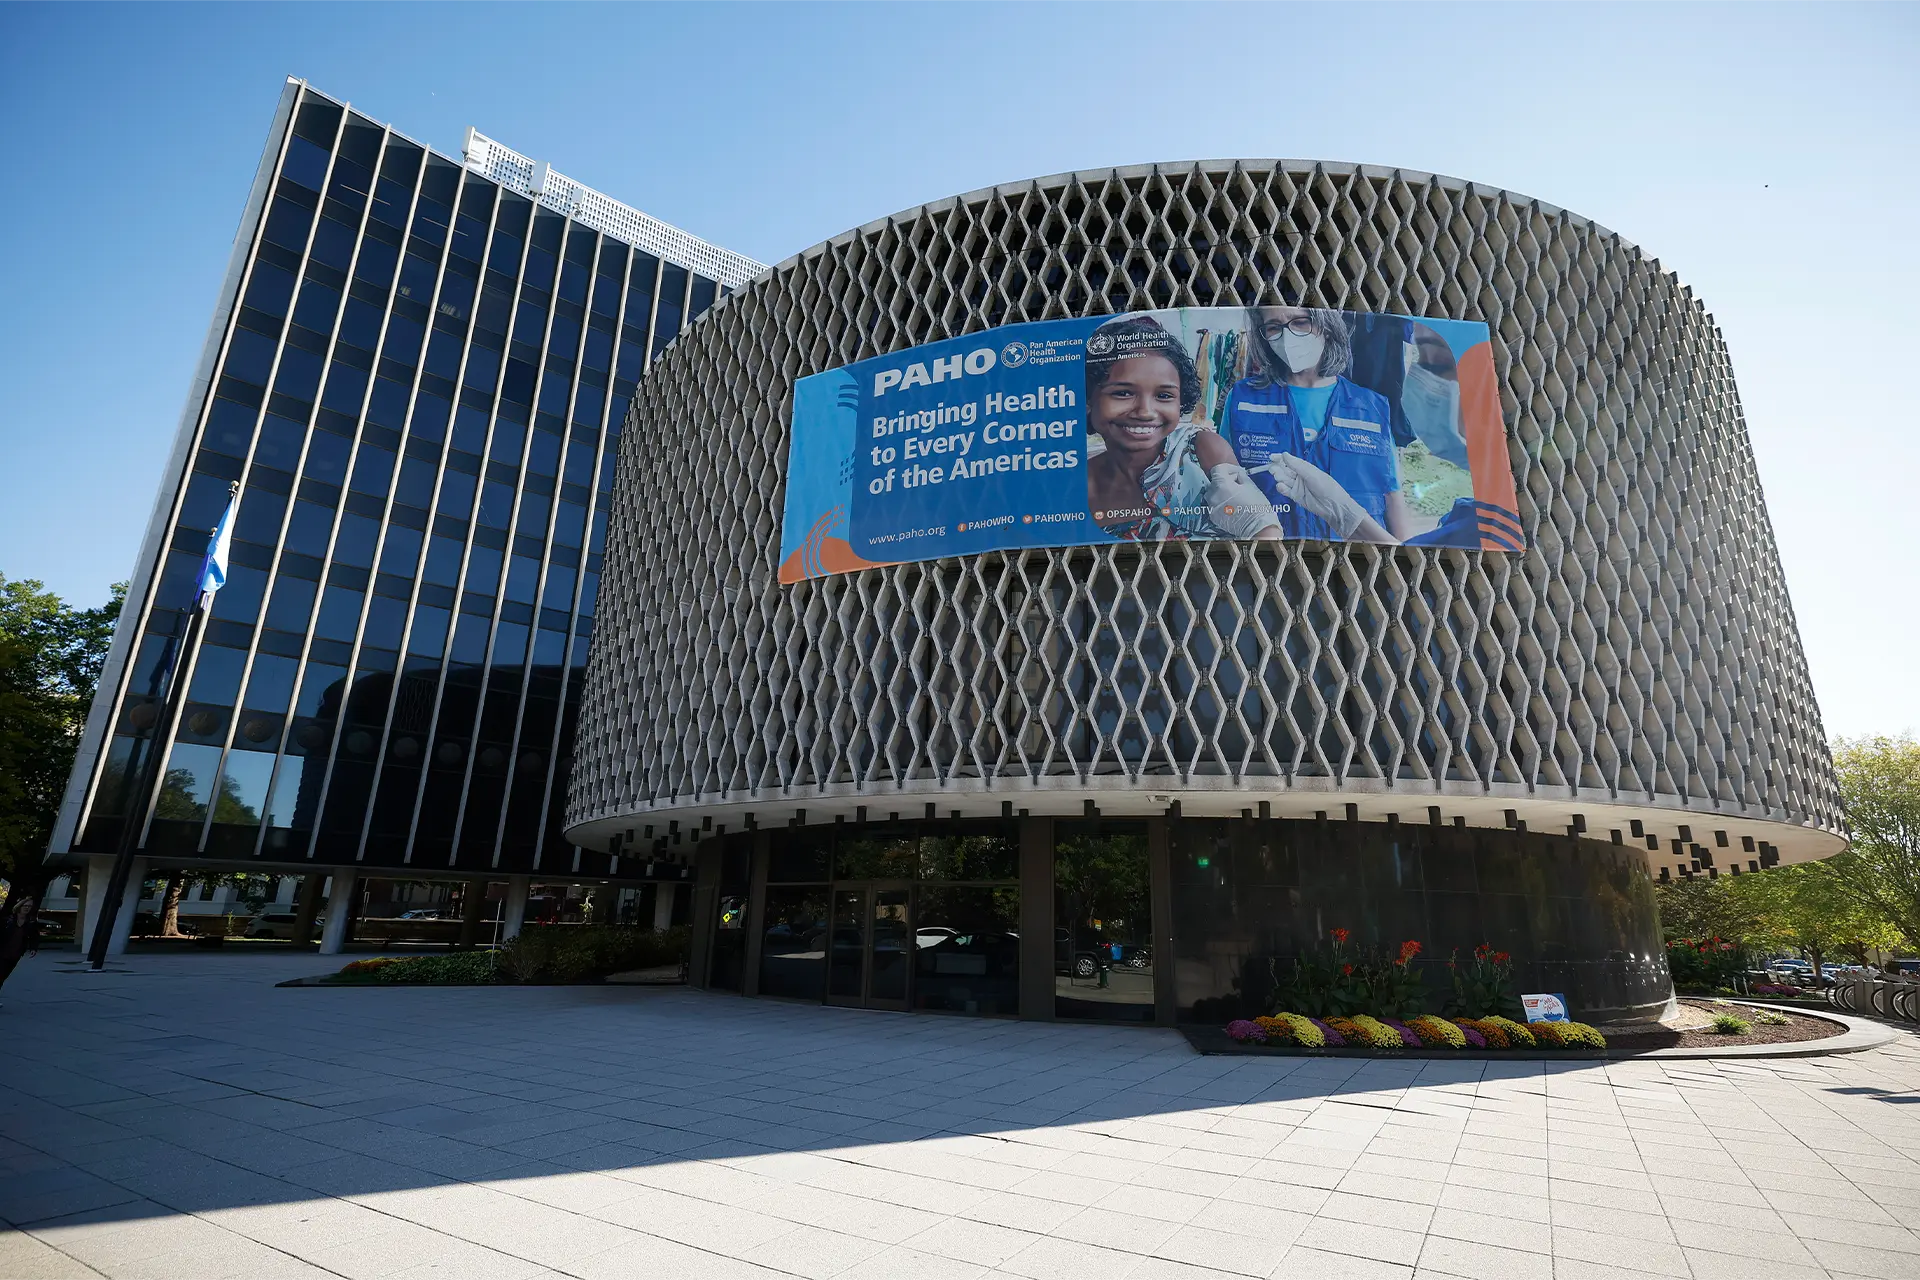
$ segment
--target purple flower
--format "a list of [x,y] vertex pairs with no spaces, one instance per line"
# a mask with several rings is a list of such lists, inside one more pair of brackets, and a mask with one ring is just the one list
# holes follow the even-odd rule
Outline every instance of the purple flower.
[[1267,1039],[1266,1031],[1250,1020],[1241,1019],[1229,1023],[1226,1028],[1226,1032],[1233,1040],[1241,1042],[1264,1043]]
[[1326,1047],[1345,1047],[1346,1041],[1342,1035],[1322,1020],[1317,1018],[1307,1019],[1323,1033]]
[[1459,1027],[1469,1047],[1483,1049],[1487,1047],[1485,1038],[1479,1031],[1471,1027]]
[[1379,1020],[1385,1025],[1396,1031],[1401,1038],[1404,1047],[1421,1048],[1422,1044],[1417,1034],[1401,1020],[1387,1018]]

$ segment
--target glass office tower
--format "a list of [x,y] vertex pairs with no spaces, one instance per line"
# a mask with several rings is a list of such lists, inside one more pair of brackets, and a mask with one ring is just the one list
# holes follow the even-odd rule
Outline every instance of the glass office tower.
[[[111,852],[129,816],[148,817],[142,849],[160,865],[211,861],[298,870],[322,864],[398,876],[640,877],[643,865],[569,847],[560,827],[580,682],[595,617],[616,439],[640,371],[721,295],[759,271],[758,264],[679,232],[470,132],[464,163],[437,154],[295,80],[284,93],[53,844],[53,855]],[[150,810],[128,785],[159,721],[160,681],[184,633],[207,538],[236,481],[241,495],[228,581],[184,670],[189,691]]]

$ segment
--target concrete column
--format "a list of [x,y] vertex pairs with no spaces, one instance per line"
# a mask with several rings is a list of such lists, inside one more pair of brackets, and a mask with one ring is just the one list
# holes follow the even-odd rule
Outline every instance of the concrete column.
[[313,923],[318,911],[326,875],[316,871],[301,878],[294,920],[291,931],[291,940],[294,946],[303,946],[312,941]]
[[340,954],[348,938],[355,905],[354,896],[358,886],[358,874],[352,871],[337,869],[332,873],[324,926],[318,954]]
[[[114,855],[91,855],[88,861],[79,916],[79,949],[84,956],[89,950],[111,877],[115,859]],[[134,858],[119,911],[116,915],[107,951],[109,956],[125,954],[133,918],[139,907],[148,866],[147,858]]]
[[500,937],[504,941],[517,937],[522,928],[529,895],[530,876],[520,875],[508,877]]
[[463,898],[461,922],[457,946],[462,949],[469,949],[475,946],[478,940],[487,897],[488,881],[477,879],[466,882]]
[[656,887],[656,895],[653,928],[657,930],[664,930],[670,927],[675,900],[681,886],[676,882],[659,882]]

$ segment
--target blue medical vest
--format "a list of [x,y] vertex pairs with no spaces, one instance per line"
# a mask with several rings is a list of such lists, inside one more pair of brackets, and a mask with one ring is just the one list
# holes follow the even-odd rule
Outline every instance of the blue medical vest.
[[[1384,397],[1343,377],[1336,379],[1324,429],[1312,443],[1304,441],[1288,385],[1276,382],[1263,387],[1242,379],[1229,394],[1221,425],[1241,464],[1251,471],[1279,453],[1289,453],[1328,472],[1384,528],[1387,496],[1400,488],[1391,428],[1391,408]],[[1300,508],[1278,490],[1270,474],[1258,473],[1253,478],[1270,500],[1292,506],[1281,518],[1283,536],[1328,540],[1334,536],[1324,521]]]

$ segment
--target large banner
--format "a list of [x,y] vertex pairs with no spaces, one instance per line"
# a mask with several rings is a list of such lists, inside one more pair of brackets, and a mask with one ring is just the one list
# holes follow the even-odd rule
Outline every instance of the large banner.
[[872,359],[801,379],[795,389],[780,572],[783,584],[880,565],[1007,549],[1169,539],[1310,539],[1521,550],[1524,544],[1487,327],[1477,322],[1287,307],[1170,310],[1005,326]]

